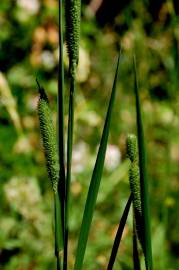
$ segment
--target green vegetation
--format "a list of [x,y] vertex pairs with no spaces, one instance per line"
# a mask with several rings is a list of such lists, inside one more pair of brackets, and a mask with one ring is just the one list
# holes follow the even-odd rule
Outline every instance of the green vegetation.
[[[178,84],[178,46],[179,38],[178,31],[179,19],[176,1],[164,1],[156,5],[151,1],[136,1],[116,7],[116,12],[102,4],[99,8],[94,5],[95,1],[82,3],[81,37],[79,45],[79,28],[62,23],[63,10],[62,1],[50,0],[41,1],[37,0],[30,1],[22,0],[12,1],[8,0],[0,2],[0,24],[2,30],[0,34],[0,167],[0,204],[0,268],[5,270],[18,269],[59,269],[63,262],[63,269],[72,269],[96,269],[119,269],[163,269],[174,270],[179,268],[178,251],[179,239],[176,215],[179,204],[178,195],[178,168],[179,154],[178,149],[179,139],[177,130],[179,115],[178,106],[179,98],[177,94]],[[115,80],[116,93],[114,106],[109,105],[111,115],[107,114],[106,123],[105,117],[115,70],[114,66],[119,46],[123,52],[120,58],[120,72],[119,81]],[[40,142],[40,131],[37,111],[38,93],[35,78],[40,82],[39,89],[41,93],[40,103],[47,109],[40,108],[41,128],[49,177],[52,183],[52,190],[45,169],[45,159]],[[125,146],[127,134],[138,134],[139,158],[134,148],[130,156]],[[72,47],[63,45],[63,37],[67,38],[66,29],[76,30],[77,36],[69,35],[75,51],[70,52]],[[135,70],[132,66],[132,54],[136,53],[140,98],[140,104]],[[72,23],[79,22],[79,2],[70,10],[77,12]],[[43,94],[41,84],[45,87],[49,102]],[[139,183],[140,172],[140,192],[134,193]],[[140,220],[136,214],[135,204],[139,209]],[[133,198],[133,214],[129,210]],[[145,160],[145,152],[144,139],[147,151],[147,160]],[[138,225],[141,221],[144,226],[142,231]],[[46,124],[50,124],[46,129],[49,133],[43,131]],[[70,59],[70,68],[68,64],[68,52]],[[140,246],[137,239],[143,239]],[[58,129],[53,130],[52,122]],[[105,129],[100,131],[105,121]],[[151,197],[149,206],[148,191]],[[48,139],[53,137],[55,143]],[[56,263],[54,257],[54,245],[55,249]],[[142,134],[145,129],[145,140]],[[130,159],[126,158],[126,150]],[[136,178],[137,186],[133,185]],[[53,222],[53,207],[55,218]],[[151,249],[150,229],[152,241]],[[60,15],[60,28],[58,25]]]

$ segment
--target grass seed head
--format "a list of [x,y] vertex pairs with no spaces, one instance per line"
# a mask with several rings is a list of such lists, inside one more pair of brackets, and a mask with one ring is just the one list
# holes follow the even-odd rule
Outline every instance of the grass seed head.
[[137,139],[135,135],[131,134],[130,133],[127,137],[127,155],[131,161],[132,162],[134,162],[137,158]]
[[140,180],[140,172],[138,164],[138,158],[137,143],[137,139],[135,135],[131,134],[127,136],[127,155],[129,158],[131,162],[129,172],[129,179],[130,187],[133,198],[133,205],[135,221],[136,229],[139,240],[141,244],[143,248],[143,244],[142,219],[142,212],[141,199]]
[[49,105],[48,99],[44,89],[39,86],[39,90],[40,96],[38,104],[38,113],[40,125],[40,130],[43,143],[44,151],[46,160],[46,164],[49,178],[51,181],[53,190],[55,193],[57,192],[58,180],[59,165],[58,164],[58,154],[57,149],[56,136],[55,131],[53,126],[52,115]]
[[69,56],[69,72],[71,77],[75,77],[76,69],[76,68],[78,64],[79,52],[80,32],[80,27],[81,7],[81,0],[66,0],[65,3],[65,8],[66,28],[66,36],[67,48]]

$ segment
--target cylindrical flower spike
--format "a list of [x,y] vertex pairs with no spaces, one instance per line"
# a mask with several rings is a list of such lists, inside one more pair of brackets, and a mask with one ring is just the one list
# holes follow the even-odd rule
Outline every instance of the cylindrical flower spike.
[[130,186],[133,196],[133,201],[135,209],[139,212],[140,216],[141,214],[141,207],[140,190],[140,183],[139,168],[137,164],[133,163],[132,162],[129,171],[129,176]]
[[129,177],[130,187],[133,198],[133,206],[135,219],[136,227],[137,234],[143,248],[143,239],[142,234],[143,236],[142,229],[142,214],[141,205],[140,186],[140,173],[138,163],[138,158],[137,143],[137,139],[135,135],[131,134],[127,136],[127,155],[131,162],[129,172]]
[[71,77],[75,77],[76,69],[78,63],[79,53],[80,32],[80,28],[81,10],[81,0],[66,0],[65,3],[65,8],[66,28],[66,36],[67,48],[69,56],[69,72]]
[[49,105],[48,97],[47,96],[44,89],[40,87],[39,83],[38,85],[40,96],[38,104],[38,114],[39,118],[41,135],[43,143],[44,151],[46,160],[46,164],[49,178],[52,184],[53,191],[56,193],[57,192],[58,180],[59,169],[58,158],[57,146],[55,130],[54,129],[52,118],[52,114]]
[[137,161],[137,140],[135,135],[131,134],[130,133],[127,137],[127,154],[131,162]]

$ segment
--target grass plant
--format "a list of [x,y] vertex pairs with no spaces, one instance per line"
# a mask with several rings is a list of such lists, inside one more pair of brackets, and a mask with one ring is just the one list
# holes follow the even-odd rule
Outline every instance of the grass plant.
[[[68,116],[67,144],[65,143],[64,118],[64,77],[63,54],[63,24],[62,15],[63,1],[59,0],[59,46],[60,50],[59,63],[58,92],[58,104],[57,139],[53,126],[52,118],[48,100],[44,89],[38,84],[39,91],[40,95],[38,108],[41,132],[44,148],[49,179],[51,180],[54,197],[55,243],[55,253],[57,264],[57,270],[68,270],[68,253],[69,231],[69,208],[72,158],[74,125],[74,99],[76,80],[76,73],[79,55],[81,5],[80,0],[66,1],[65,6],[66,30],[66,39],[69,58],[69,78],[70,82]],[[133,252],[134,270],[140,270],[140,262],[137,244],[138,239],[140,240],[145,258],[146,270],[153,270],[152,258],[150,228],[149,201],[147,175],[145,152],[144,137],[137,81],[136,68],[135,59],[134,61],[134,72],[135,78],[134,85],[134,89],[136,101],[137,123],[137,138],[132,135],[128,136],[127,143],[127,153],[131,163],[129,173],[129,178],[131,193],[121,218],[112,249],[108,265],[106,270],[112,270],[114,265],[120,243],[131,205],[132,202],[134,211],[133,218]],[[74,270],[81,270],[83,266],[84,257],[98,194],[102,177],[106,151],[110,129],[113,107],[114,107],[118,76],[120,58],[120,54],[119,56],[112,89],[100,143],[89,187],[84,209],[75,258]],[[67,156],[65,162],[65,146],[67,149]]]
[[69,75],[70,83],[69,100],[68,115],[67,150],[67,166],[65,190],[65,228],[64,251],[64,259],[63,270],[67,270],[68,250],[68,246],[69,224],[69,208],[70,194],[71,172],[72,154],[73,138],[74,116],[74,101],[75,91],[76,71],[78,63],[79,55],[80,31],[81,9],[81,0],[76,0],[72,1],[70,0],[65,1],[65,10],[66,32],[66,37],[67,49],[69,57]]

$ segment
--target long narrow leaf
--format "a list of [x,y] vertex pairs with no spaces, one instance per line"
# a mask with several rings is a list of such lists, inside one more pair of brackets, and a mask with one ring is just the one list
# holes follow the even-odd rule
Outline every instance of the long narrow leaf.
[[136,69],[136,65],[135,58],[134,59],[134,64],[133,62],[135,79],[134,82],[134,89],[136,101],[136,113],[137,129],[138,137],[139,159],[140,180],[141,196],[141,201],[143,230],[144,234],[143,236],[144,238],[144,246],[143,250],[145,258],[146,268],[148,270],[152,270],[153,268],[152,258],[151,237],[150,225],[149,204],[148,183],[147,175],[146,162],[146,155],[144,139],[143,124],[142,125],[141,109],[139,97],[138,88]]
[[64,154],[65,150],[64,143],[64,73],[63,52],[63,33],[62,12],[62,0],[59,0],[59,64],[58,85],[58,102],[57,100],[58,108],[58,116],[57,120],[58,136],[58,146],[60,169],[59,176],[59,180],[58,191],[61,203],[61,213],[62,219],[63,229],[64,231],[64,212],[65,204],[64,206],[65,194],[65,167],[64,162],[65,164],[64,158]]
[[83,216],[78,243],[76,255],[76,259],[75,263],[74,270],[81,270],[83,263],[89,232],[92,220],[94,210],[101,180],[106,150],[108,138],[112,112],[113,107],[115,98],[117,79],[118,75],[119,61],[120,57],[119,57],[115,76],[110,100],[107,113],[105,122],[102,136],[100,144],[96,161],[91,180],[89,188]]
[[132,201],[132,194],[131,194],[128,200],[123,213],[121,218],[117,232],[115,238],[111,253],[108,265],[107,270],[112,270],[113,268],[114,263],[117,255],[118,250],[121,240],[124,229],[126,223],[130,208]]

